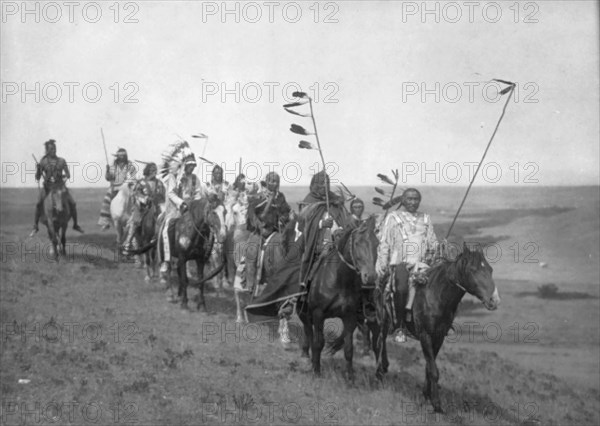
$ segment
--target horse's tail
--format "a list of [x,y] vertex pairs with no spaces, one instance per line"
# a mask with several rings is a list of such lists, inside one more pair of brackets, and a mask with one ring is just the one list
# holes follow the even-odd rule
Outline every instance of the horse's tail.
[[225,265],[225,261],[222,261],[220,265],[212,271],[204,278],[198,282],[192,283],[189,284],[192,286],[199,286],[210,280],[220,273],[223,269]]
[[157,241],[156,237],[147,244],[135,250],[131,250],[128,252],[132,255],[136,255],[143,254],[147,252],[157,245]]

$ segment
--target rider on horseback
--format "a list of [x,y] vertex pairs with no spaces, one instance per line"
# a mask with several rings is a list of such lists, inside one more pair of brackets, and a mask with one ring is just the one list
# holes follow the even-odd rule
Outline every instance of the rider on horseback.
[[[70,179],[70,173],[66,162],[63,158],[56,156],[56,141],[50,138],[45,144],[46,153],[36,166],[36,171],[35,178],[38,182],[43,175],[44,181],[36,206],[33,229],[30,236],[35,235],[39,230],[38,224],[42,213],[43,203],[45,198],[49,192],[52,185],[65,185],[65,179]],[[67,198],[70,207],[71,215],[73,219],[73,229],[82,233],[84,232],[78,224],[77,215],[76,204],[70,192],[66,188]]]
[[359,225],[367,219],[363,219],[364,207],[364,202],[358,198],[354,198],[350,203],[350,209],[352,214],[352,218],[356,226]]
[[[334,245],[336,238],[351,221],[350,215],[344,206],[344,200],[329,190],[329,176],[322,170],[311,178],[310,191],[303,201],[305,206],[300,214],[298,224],[298,230],[302,235],[304,239],[300,276],[300,285],[302,289],[308,289],[310,280],[318,264],[318,260],[322,254],[326,254]],[[326,204],[326,191],[329,191],[329,210]]]
[[158,168],[156,164],[152,162],[146,165],[143,172],[144,178],[137,181],[134,187],[132,196],[134,201],[132,211],[128,221],[128,234],[124,244],[124,250],[128,252],[131,248],[131,243],[135,232],[141,223],[144,209],[141,201],[146,200],[142,203],[149,206],[148,200],[157,207],[165,204],[165,186],[157,177]]
[[[379,285],[386,287],[398,272],[403,280],[401,288],[408,288],[408,295],[406,304],[407,314],[406,321],[412,321],[411,309],[416,291],[415,285],[418,281],[423,279],[423,274],[433,261],[433,256],[438,247],[438,243],[429,214],[417,212],[422,198],[418,189],[410,188],[403,191],[401,205],[399,209],[388,214],[381,229],[376,268],[379,279]],[[395,341],[401,343],[406,341],[406,337],[400,327]]]
[[101,226],[104,231],[109,229],[111,221],[110,205],[113,198],[115,197],[123,183],[130,180],[134,180],[137,173],[137,168],[132,162],[128,161],[127,151],[121,147],[117,152],[115,161],[112,166],[107,165],[106,174],[105,178],[111,184],[105,195],[103,201],[98,222],[98,225]]
[[261,188],[255,197],[251,197],[250,204],[248,211],[247,227],[252,233],[248,239],[245,264],[246,268],[246,287],[252,289],[259,283],[261,271],[260,264],[261,251],[264,244],[271,234],[275,232],[281,232],[289,220],[291,209],[287,202],[283,193],[279,191],[280,181],[280,176],[275,172],[269,172],[266,176],[265,181],[261,183]]
[[181,161],[174,159],[170,162],[169,167],[168,174],[165,179],[165,184],[167,197],[166,210],[162,219],[162,223],[158,225],[158,235],[162,235],[162,243],[164,255],[162,259],[161,270],[161,281],[166,281],[165,274],[169,273],[171,256],[168,233],[170,221],[179,217],[188,209],[188,204],[192,201],[202,198],[206,191],[200,180],[193,172],[197,164],[193,153],[190,150]]

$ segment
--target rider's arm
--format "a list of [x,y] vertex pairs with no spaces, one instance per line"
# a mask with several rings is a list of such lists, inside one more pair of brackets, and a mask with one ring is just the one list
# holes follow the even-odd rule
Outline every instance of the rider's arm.
[[115,166],[108,166],[107,164],[107,172],[105,176],[106,181],[111,182],[113,182],[115,179]]
[[[37,163],[36,165],[36,169],[35,180],[38,181],[41,179],[42,173],[42,165],[41,163]],[[42,159],[41,161],[43,162],[44,160]]]
[[66,180],[69,180],[70,178],[70,172],[67,163],[64,159],[61,159],[61,173],[65,173],[63,175]]
[[177,190],[177,186],[175,178],[172,178],[173,180],[172,184],[168,186],[167,198],[172,202],[173,202],[178,209],[179,209],[183,201],[178,195],[176,191]]

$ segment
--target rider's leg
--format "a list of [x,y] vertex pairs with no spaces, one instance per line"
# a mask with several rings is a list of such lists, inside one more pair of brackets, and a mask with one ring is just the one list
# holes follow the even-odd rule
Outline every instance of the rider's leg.
[[131,243],[136,230],[139,225],[140,221],[140,216],[139,207],[135,203],[132,210],[132,213],[129,218],[127,223],[127,227],[128,231],[126,238],[123,245],[125,250],[129,250],[131,247]]
[[45,200],[46,193],[45,189],[41,189],[39,195],[38,200],[36,204],[34,218],[34,222],[33,229],[30,235],[31,236],[35,235],[39,230],[39,225],[38,227],[39,221],[42,213],[44,198]]
[[71,194],[70,191],[67,191],[67,201],[68,201],[73,221],[73,229],[83,233],[83,231],[79,225],[78,222],[78,216],[77,212],[76,203]]
[[162,232],[163,250],[164,255],[162,264],[161,265],[161,273],[168,273],[169,269],[171,257],[169,240],[168,233],[170,218],[166,218],[163,224]]
[[256,233],[252,233],[248,239],[248,242],[246,248],[246,257],[245,262],[246,270],[245,268],[247,288],[253,291],[257,283],[257,266],[260,251],[261,247],[261,237]]

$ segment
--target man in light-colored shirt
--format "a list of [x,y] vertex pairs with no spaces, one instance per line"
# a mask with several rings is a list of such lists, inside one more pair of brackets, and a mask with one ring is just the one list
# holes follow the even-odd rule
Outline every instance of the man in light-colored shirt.
[[[438,244],[429,214],[417,212],[421,201],[421,193],[412,187],[403,192],[400,209],[389,213],[383,223],[380,234],[380,241],[376,265],[376,271],[381,280],[388,281],[383,277],[394,277],[394,268],[399,268],[406,273],[402,275],[406,282],[400,283],[403,287],[408,286],[408,295],[406,306],[408,313],[407,320],[413,320],[410,314],[415,294],[414,278],[428,268]],[[400,331],[396,340],[401,342],[406,341],[406,337]]]

